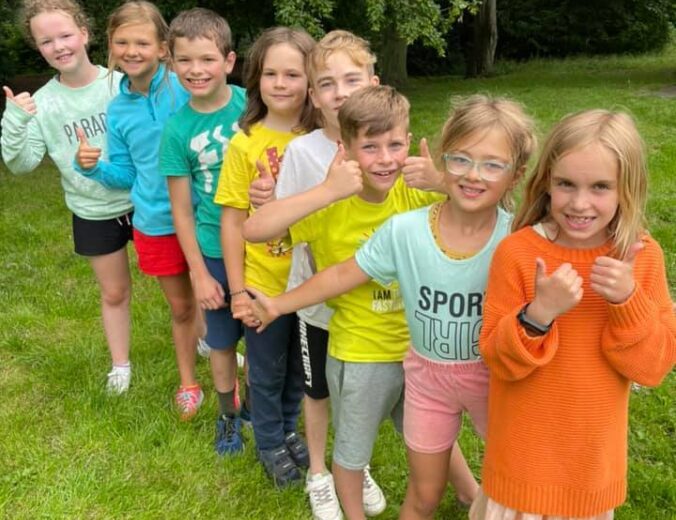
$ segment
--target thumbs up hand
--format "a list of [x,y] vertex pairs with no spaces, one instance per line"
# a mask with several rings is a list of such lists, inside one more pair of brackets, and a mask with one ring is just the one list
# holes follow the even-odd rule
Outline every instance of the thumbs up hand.
[[249,199],[251,204],[255,209],[275,199],[274,192],[276,184],[275,180],[271,173],[267,170],[264,164],[260,160],[256,160],[256,165],[259,175],[254,179],[249,188]]
[[346,198],[360,192],[363,188],[363,179],[361,169],[357,161],[348,159],[347,153],[342,143],[338,143],[338,149],[330,166],[325,180],[323,184],[330,192],[334,201]]
[[571,309],[581,301],[583,293],[583,280],[570,263],[563,263],[552,273],[548,275],[545,261],[540,258],[536,258],[535,287],[535,298],[528,307],[527,313],[529,317],[542,324],[549,324],[559,316]]
[[27,113],[33,115],[37,114],[37,108],[35,104],[34,100],[31,95],[27,92],[22,92],[16,95],[15,96],[13,92],[8,86],[3,86],[3,90],[6,96],[7,100],[13,103]]
[[79,144],[75,157],[77,164],[83,169],[90,169],[96,166],[101,155],[101,149],[96,147],[92,147],[89,143],[82,128],[76,128],[76,133]]
[[437,170],[431,155],[426,138],[420,139],[420,156],[410,156],[405,160],[402,172],[405,183],[410,187],[428,191],[443,191],[443,186],[444,174]]
[[635,288],[635,281],[633,275],[633,267],[637,256],[641,250],[645,247],[643,243],[639,241],[630,246],[624,258],[620,260],[605,256],[597,257],[592,268],[590,278],[590,285],[593,290],[609,302],[615,304],[620,304],[627,300],[631,295]]

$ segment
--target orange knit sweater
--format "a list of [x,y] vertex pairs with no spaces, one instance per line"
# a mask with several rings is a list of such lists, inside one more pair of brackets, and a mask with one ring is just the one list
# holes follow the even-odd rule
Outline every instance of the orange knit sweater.
[[[590,270],[595,257],[609,254],[609,245],[594,249],[571,249],[552,244],[528,226],[504,239],[495,252],[490,271],[480,344],[481,352],[490,371],[489,416],[486,450],[482,474],[484,492],[496,502],[522,512],[579,517],[592,516],[617,507],[626,497],[627,422],[630,381],[649,386],[657,385],[673,367],[676,354],[676,323],[667,286],[663,255],[659,245],[648,236],[644,240],[646,247],[639,253],[634,266],[636,290],[626,302],[618,305],[609,304],[589,287]],[[550,274],[564,262],[570,262],[584,280],[584,294],[581,302],[556,320],[548,334],[530,338],[516,320],[519,310],[534,298],[536,256],[544,259]]]

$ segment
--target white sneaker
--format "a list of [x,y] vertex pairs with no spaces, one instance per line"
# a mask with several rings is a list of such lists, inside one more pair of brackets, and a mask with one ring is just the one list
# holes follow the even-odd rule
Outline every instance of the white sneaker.
[[211,349],[204,338],[200,337],[197,342],[197,351],[200,356],[205,358],[209,358]]
[[380,514],[385,510],[387,503],[384,495],[381,489],[373,479],[369,470],[371,466],[367,466],[364,470],[363,487],[363,506],[366,516],[372,517]]
[[123,366],[113,366],[111,370],[107,375],[108,378],[106,388],[107,392],[112,395],[119,395],[125,393],[129,388],[131,376],[131,366],[121,367]]
[[331,473],[317,474],[311,476],[309,470],[306,477],[306,485],[305,490],[309,497],[311,507],[313,516],[313,520],[342,520],[343,517]]
[[241,353],[237,352],[236,355],[237,362],[237,366],[240,368],[243,368],[245,363],[245,358]]

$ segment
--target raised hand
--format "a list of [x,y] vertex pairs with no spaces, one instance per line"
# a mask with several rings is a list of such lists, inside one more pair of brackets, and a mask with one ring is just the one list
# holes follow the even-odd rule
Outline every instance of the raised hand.
[[609,302],[615,304],[620,304],[627,300],[631,295],[635,288],[635,281],[633,275],[633,267],[637,256],[641,250],[646,246],[641,242],[637,242],[631,245],[624,258],[620,260],[605,256],[597,257],[592,267],[590,278],[590,285],[593,290]]
[[568,311],[580,302],[583,294],[583,280],[569,262],[562,264],[549,276],[545,261],[537,257],[536,262],[535,285],[535,298],[528,307],[527,313],[529,317],[539,323],[546,325],[552,322],[560,315]]
[[27,92],[22,92],[16,95],[15,96],[13,92],[8,86],[3,86],[3,90],[8,100],[16,105],[24,111],[29,114],[33,115],[37,114],[37,108],[35,104],[34,100],[31,95]]
[[363,178],[361,169],[357,161],[349,160],[344,147],[342,143],[338,143],[338,149],[329,168],[327,176],[323,184],[333,195],[334,201],[346,198],[362,191],[363,187]]
[[431,191],[440,191],[443,186],[444,174],[437,170],[431,155],[426,138],[422,138],[420,142],[420,156],[410,156],[405,160],[402,172],[405,183],[412,188]]
[[78,165],[84,169],[90,169],[96,166],[101,155],[101,149],[96,147],[92,147],[88,142],[83,129],[79,127],[76,128],[76,133],[79,145],[75,158]]
[[275,199],[274,192],[276,184],[275,180],[271,173],[267,170],[264,164],[260,160],[256,160],[256,165],[259,175],[251,184],[249,188],[249,197],[251,205],[255,208],[257,208]]

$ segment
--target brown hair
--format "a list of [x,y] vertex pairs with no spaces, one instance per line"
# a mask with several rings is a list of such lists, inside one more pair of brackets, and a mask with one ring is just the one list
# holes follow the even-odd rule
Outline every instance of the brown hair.
[[376,57],[372,52],[368,41],[348,31],[342,30],[335,30],[326,34],[316,45],[310,54],[308,61],[308,76],[312,85],[316,79],[317,72],[326,67],[326,60],[332,55],[337,52],[343,52],[348,55],[352,62],[359,67],[365,67],[369,76],[374,76],[374,65],[376,61]]
[[113,36],[116,30],[122,26],[148,23],[154,26],[157,38],[159,42],[164,43],[168,41],[169,28],[160,11],[153,3],[143,0],[130,0],[121,5],[111,13],[108,20],[107,33],[109,51],[108,64],[108,68],[112,71],[115,67],[115,63],[110,52]]
[[208,9],[196,7],[179,13],[172,21],[169,28],[169,33],[168,40],[170,53],[173,53],[176,38],[184,37],[191,41],[200,38],[204,38],[213,41],[225,59],[232,50],[232,35],[230,27],[225,19],[213,11]]
[[390,86],[369,86],[358,90],[349,97],[340,108],[338,115],[341,133],[341,139],[348,145],[357,137],[360,131],[364,129],[364,135],[371,137],[385,133],[400,125],[404,126],[408,131],[410,105],[406,97]]
[[[441,155],[450,151],[461,141],[476,133],[485,133],[494,128],[502,129],[509,142],[511,157],[512,171],[514,175],[520,175],[520,170],[525,166],[536,147],[536,140],[533,121],[525,112],[522,106],[517,102],[501,97],[493,98],[483,95],[474,95],[466,98],[454,98],[452,103],[453,107],[449,116],[442,129],[439,150],[436,161],[441,162]],[[514,206],[512,191],[514,186],[502,196],[501,205],[508,210],[512,210]]]
[[[305,63],[316,42],[311,37],[305,30],[286,27],[275,27],[266,30],[258,37],[249,50],[244,72],[244,81],[247,92],[247,104],[246,109],[240,120],[240,127],[248,135],[252,125],[264,119],[267,114],[267,109],[261,97],[260,84],[264,62],[267,52],[272,46],[285,43],[298,50],[301,54]],[[309,131],[315,129],[317,125],[317,117],[316,112],[309,96],[306,97],[299,120],[298,127],[293,130],[299,132]]]
[[33,47],[38,47],[32,35],[30,23],[31,19],[44,12],[60,11],[72,17],[76,26],[80,28],[84,28],[91,39],[90,22],[81,5],[76,0],[24,0],[21,12],[21,22],[27,39]]
[[647,169],[645,161],[644,145],[632,117],[625,113],[597,109],[584,111],[568,115],[553,127],[544,143],[539,159],[525,187],[523,202],[513,224],[514,230],[550,219],[550,197],[549,193],[552,169],[563,156],[592,144],[601,144],[616,157],[618,169],[618,210],[608,226],[609,233],[614,245],[612,254],[619,258],[624,257],[633,243],[645,232],[645,206],[647,198]]

